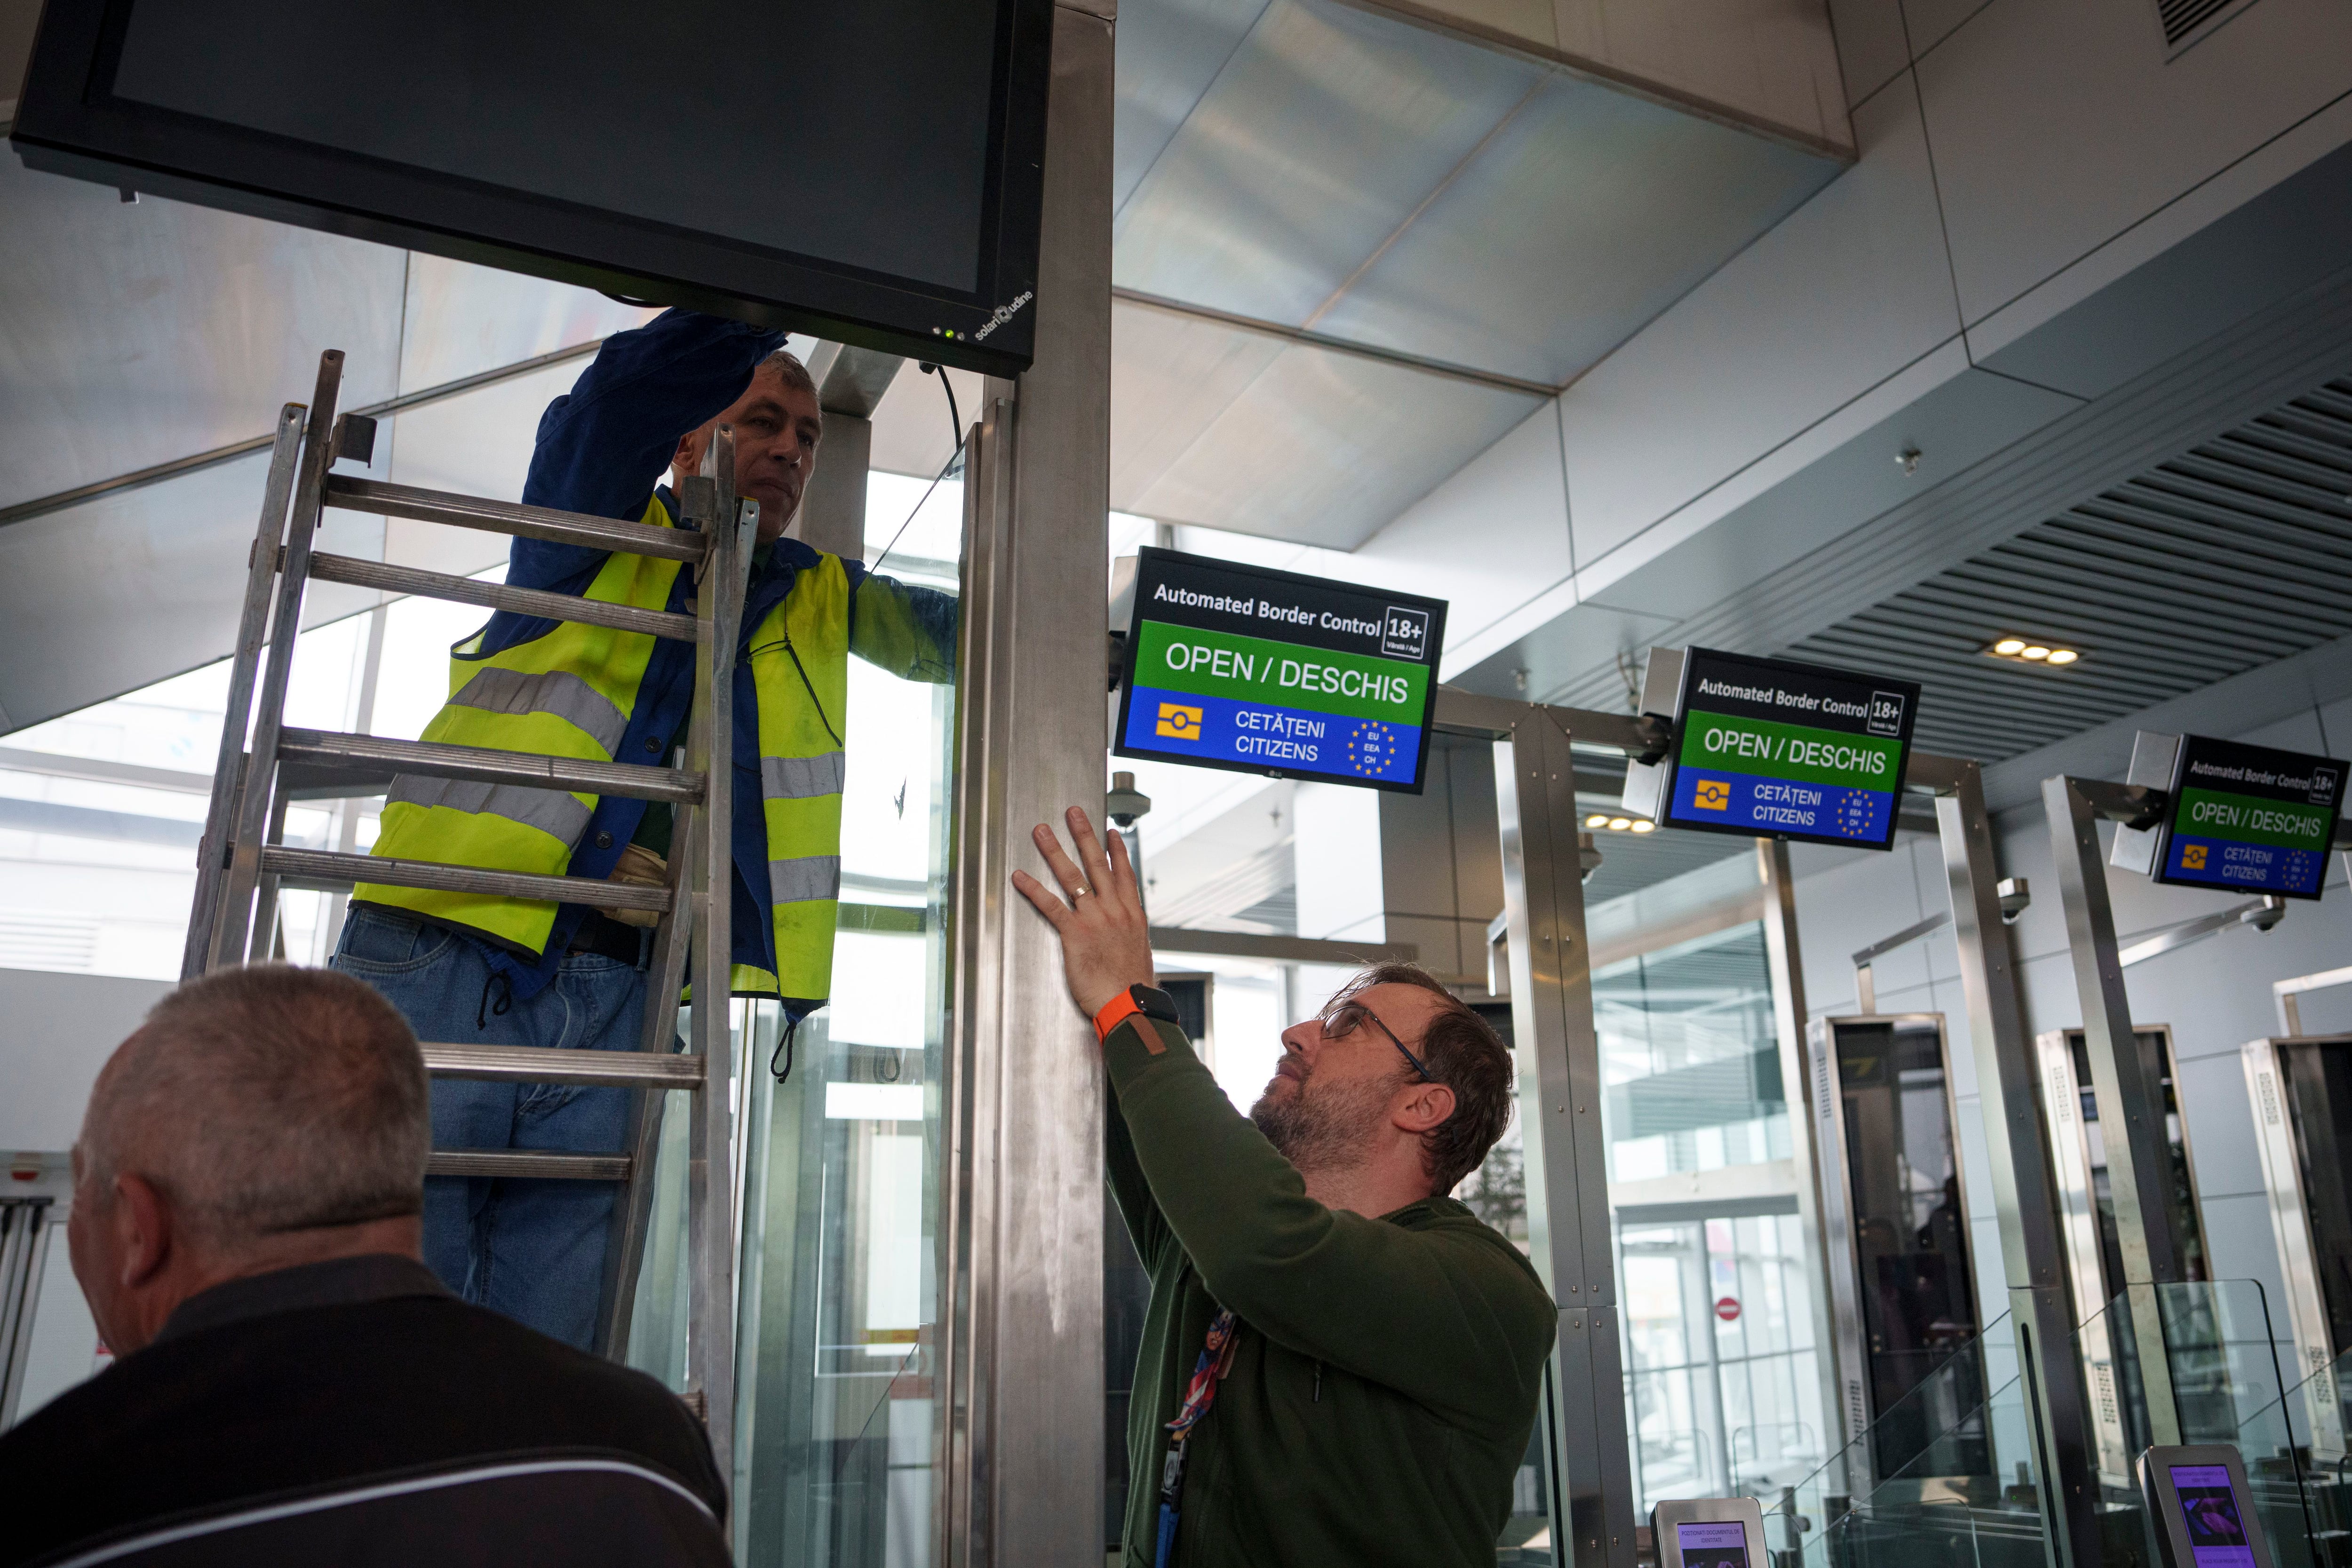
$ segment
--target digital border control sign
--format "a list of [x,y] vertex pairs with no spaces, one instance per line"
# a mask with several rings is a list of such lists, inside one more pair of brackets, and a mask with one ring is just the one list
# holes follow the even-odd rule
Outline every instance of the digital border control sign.
[[2336,760],[2195,736],[2183,736],[2177,756],[2164,843],[2159,847],[2155,880],[2165,883],[2315,900],[2321,896],[2327,858],[2341,808],[2346,764]]
[[1674,764],[1662,826],[1885,849],[1891,848],[1920,690],[1918,684],[1786,661],[1686,648],[1671,758]]
[[1138,552],[1135,609],[1129,633],[1115,753],[1282,777],[1335,782],[1416,795],[1422,791],[1447,603],[1146,547]]

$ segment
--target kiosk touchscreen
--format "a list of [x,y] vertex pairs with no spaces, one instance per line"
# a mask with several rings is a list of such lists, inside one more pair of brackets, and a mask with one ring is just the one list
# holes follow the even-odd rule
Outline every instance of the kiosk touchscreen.
[[2138,1459],[2140,1488],[2167,1568],[2272,1568],[2273,1559],[2253,1508],[2242,1458],[2235,1448],[2223,1445],[2151,1447]]
[[1652,1531],[1660,1568],[1771,1568],[1764,1545],[1761,1507],[1757,1498],[1747,1497],[1659,1501],[1652,1510]]

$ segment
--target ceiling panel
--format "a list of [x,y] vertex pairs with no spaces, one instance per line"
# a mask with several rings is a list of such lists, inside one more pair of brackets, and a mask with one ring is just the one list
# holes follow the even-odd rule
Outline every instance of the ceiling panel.
[[1125,204],[1269,5],[1267,0],[1149,0],[1124,8],[1117,28],[1117,87],[1114,111],[1113,211]]
[[[1391,363],[1296,344],[1282,344],[1265,368],[1204,421],[1189,447],[1129,497],[1115,490],[1113,505],[1153,517],[1350,551],[1538,407],[1539,398],[1466,381],[1436,377]],[[1160,414],[1171,448],[1184,421],[1221,400],[1211,396],[1193,408],[1171,407]],[[1150,370],[1114,359],[1114,404]],[[1183,389],[1178,384],[1162,389],[1168,403],[1178,404]]]
[[1842,164],[1577,79],[1558,76],[1545,85],[1320,320],[1318,331],[1432,358],[1559,384],[1591,365],[1842,172]]
[[104,186],[28,171],[13,156],[0,156],[0,508],[20,503],[268,434],[283,402],[309,397],[322,349],[348,352],[347,403],[367,403],[393,396],[405,252],[149,196],[127,205]]
[[[1304,324],[1546,75],[1538,67],[1325,0],[1273,0],[1139,184],[1114,224],[1114,279],[1119,286],[1293,326]],[[1150,63],[1122,50],[1121,70],[1149,73]]]
[[[226,657],[233,648],[248,553],[257,522],[268,454],[263,452],[0,528],[0,732],[42,721]],[[382,554],[383,519],[333,511],[320,531],[320,549],[372,559]],[[373,592],[318,584],[306,599],[305,625],[319,625],[376,602]]]
[[[1923,748],[1991,762],[2020,754],[2222,679],[2352,634],[2352,378],[2336,380],[1792,646],[1789,656],[1897,675],[1924,684],[1916,739]],[[1980,650],[2005,633],[2081,650],[2081,662],[2057,669],[1993,658]]]
[[624,305],[589,289],[419,253],[410,258],[402,321],[402,356],[399,390],[404,395],[443,384],[642,325],[659,313],[654,309]]
[[1175,468],[1181,475],[1197,465],[1187,460],[1209,426],[1265,371],[1288,346],[1280,339],[1217,323],[1121,302],[1113,304],[1110,499],[1114,509],[1135,511],[1156,480]]

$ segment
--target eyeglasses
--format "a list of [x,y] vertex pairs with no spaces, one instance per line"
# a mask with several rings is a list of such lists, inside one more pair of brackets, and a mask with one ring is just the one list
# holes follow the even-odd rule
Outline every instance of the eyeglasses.
[[1360,1002],[1345,1001],[1327,1008],[1319,1019],[1324,1034],[1329,1038],[1343,1038],[1354,1033],[1362,1023],[1369,1022],[1394,1046],[1424,1081],[1434,1083],[1440,1080],[1370,1009]]

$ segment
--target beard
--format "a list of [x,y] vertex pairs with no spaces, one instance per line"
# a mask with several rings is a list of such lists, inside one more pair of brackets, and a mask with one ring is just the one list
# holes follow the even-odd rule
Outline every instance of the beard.
[[1317,1087],[1308,1079],[1297,1079],[1295,1093],[1286,1100],[1277,1099],[1271,1088],[1254,1104],[1249,1118],[1273,1146],[1302,1173],[1317,1170],[1342,1170],[1363,1163],[1368,1158],[1376,1129],[1385,1121],[1394,1086],[1376,1079]]

